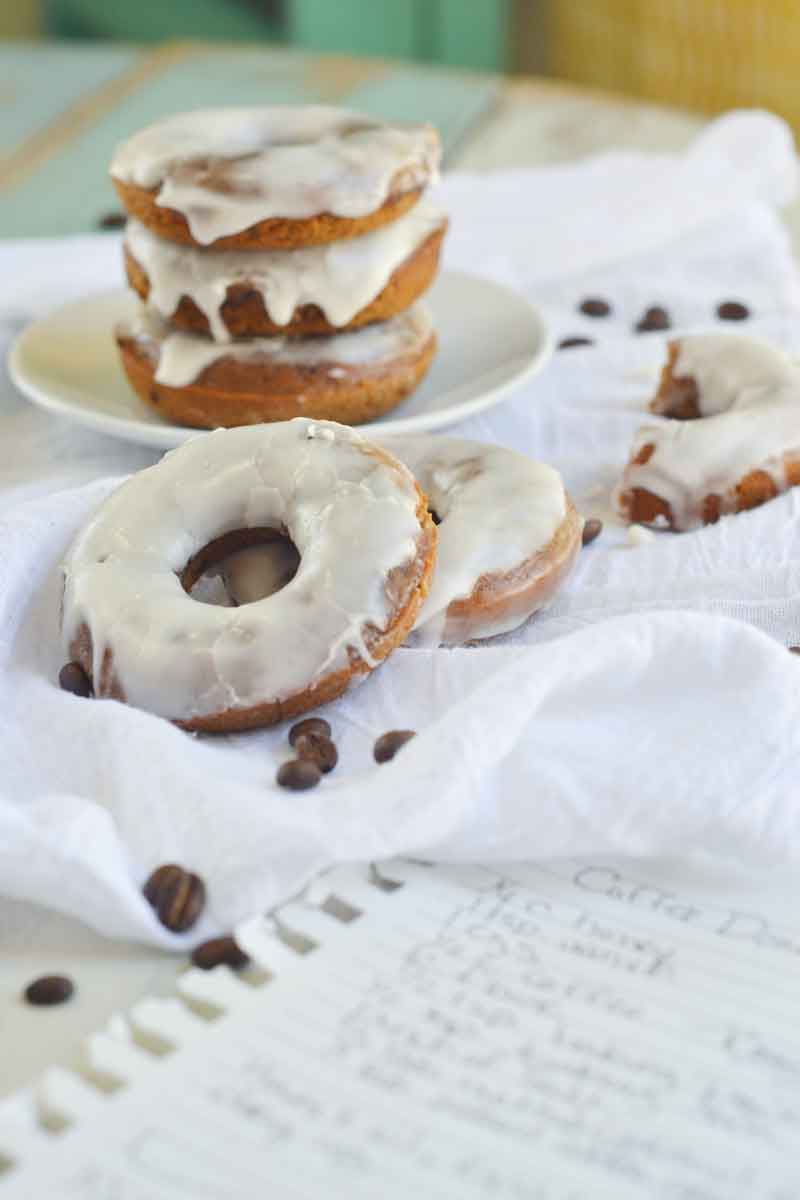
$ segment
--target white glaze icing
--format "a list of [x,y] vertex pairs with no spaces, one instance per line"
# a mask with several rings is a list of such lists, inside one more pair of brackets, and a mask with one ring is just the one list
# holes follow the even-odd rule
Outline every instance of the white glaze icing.
[[116,149],[110,169],[113,178],[145,188],[158,188],[157,203],[184,214],[194,239],[204,246],[271,218],[303,219],[325,213],[348,218],[362,217],[379,209],[389,196],[423,186],[436,180],[441,149],[435,128],[426,124],[392,125],[346,110],[324,106],[276,106],[259,108],[227,108],[174,114],[136,133]]
[[389,321],[330,336],[304,339],[272,338],[256,338],[220,345],[203,336],[173,330],[151,309],[143,306],[135,320],[118,325],[117,336],[131,337],[156,365],[155,380],[167,386],[180,387],[193,383],[207,367],[218,360],[229,359],[305,367],[328,367],[328,374],[333,380],[346,376],[346,368],[362,369],[386,365],[406,354],[419,352],[432,335],[433,327],[428,309],[421,301]]
[[786,354],[762,340],[747,335],[723,334],[691,335],[678,339],[679,353],[673,368],[673,376],[677,378],[692,378],[696,381],[700,411],[704,417],[726,412],[734,407],[747,407],[751,402],[759,404],[764,389],[773,391],[784,384],[797,383],[797,369]]
[[621,513],[625,516],[624,494],[634,488],[645,489],[669,503],[674,529],[687,530],[702,525],[703,502],[710,494],[721,497],[721,512],[735,511],[735,487],[753,469],[768,472],[780,492],[787,487],[785,458],[800,456],[800,371],[782,352],[758,340],[735,334],[687,336],[679,340],[679,352],[672,375],[679,378],[690,377],[697,381],[700,420],[668,420],[639,429],[630,457],[633,461],[647,444],[656,447],[646,463],[630,462],[626,468],[616,497]]
[[[457,438],[410,435],[384,438],[381,443],[402,460],[415,475],[440,521],[436,567],[433,581],[416,626],[430,642],[450,641],[446,625],[447,609],[453,601],[469,597],[484,574],[511,572],[549,544],[566,514],[566,493],[557,470],[505,448]],[[469,631],[471,639],[493,636],[517,627],[537,609],[535,605],[526,611]]]
[[220,251],[211,253],[160,239],[135,219],[128,222],[125,240],[129,251],[147,274],[150,286],[148,304],[166,318],[172,315],[184,295],[191,298],[208,320],[212,336],[219,342],[231,341],[219,311],[229,288],[239,283],[260,294],[268,317],[278,325],[286,325],[299,307],[312,303],[320,308],[331,325],[344,326],[379,295],[398,266],[411,256],[434,231],[445,225],[443,212],[423,200],[396,221],[360,237],[289,251]]
[[[107,647],[112,649],[115,672],[129,703],[168,718],[187,720],[294,695],[330,672],[347,666],[350,647],[370,663],[362,632],[368,624],[384,629],[391,610],[385,588],[388,573],[415,557],[419,527],[415,482],[404,466],[377,460],[362,437],[347,427],[300,418],[290,422],[218,431],[195,438],[126,482],[105,501],[74,542],[64,566],[63,638],[67,648],[85,622],[92,636],[95,682]],[[177,574],[198,550],[227,531],[254,526],[285,527],[301,556],[299,569],[290,583],[268,598],[236,609],[199,603],[184,592]]]
[[655,535],[652,530],[639,524],[633,524],[627,529],[626,540],[629,547],[636,548],[649,543],[655,540]]

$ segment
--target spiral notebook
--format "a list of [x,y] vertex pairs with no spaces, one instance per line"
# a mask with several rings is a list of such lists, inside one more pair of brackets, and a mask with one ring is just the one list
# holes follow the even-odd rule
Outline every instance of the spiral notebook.
[[800,1192],[800,917],[789,891],[673,869],[597,861],[468,869],[399,862],[375,870],[335,869],[272,917],[248,921],[236,934],[263,970],[257,979],[241,979],[225,968],[181,976],[181,998],[147,1000],[89,1040],[90,1078],[52,1069],[37,1094],[51,1127],[42,1129],[31,1093],[0,1106],[1,1198],[35,1200],[51,1195],[77,1200],[235,1200],[269,1196],[287,1200],[451,1200],[651,1200],[796,1200]]

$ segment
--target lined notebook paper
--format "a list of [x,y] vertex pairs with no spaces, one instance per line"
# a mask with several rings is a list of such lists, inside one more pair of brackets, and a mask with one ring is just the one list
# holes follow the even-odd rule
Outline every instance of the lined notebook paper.
[[[240,980],[224,968],[182,976],[183,999],[146,1001],[90,1041],[94,1068],[120,1084],[111,1094],[57,1069],[41,1085],[47,1110],[69,1122],[60,1133],[39,1130],[28,1095],[0,1108],[0,1149],[13,1165],[0,1179],[0,1197],[34,1200],[53,1194],[74,1200],[231,1200],[269,1196],[289,1200],[409,1200],[652,1200],[797,1200],[800,1189],[800,916],[776,897],[672,874],[655,878],[640,866],[569,862],[547,867],[450,868],[398,863],[382,868],[382,887],[363,870],[339,869],[321,878],[307,898],[239,929],[239,938],[270,975],[261,985]],[[157,1055],[139,1044],[148,1035],[162,1052]]]

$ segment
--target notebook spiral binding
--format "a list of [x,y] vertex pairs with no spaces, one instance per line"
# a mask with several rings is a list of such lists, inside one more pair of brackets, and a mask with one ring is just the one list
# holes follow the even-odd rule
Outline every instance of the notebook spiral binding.
[[380,865],[336,867],[318,876],[295,898],[264,914],[245,920],[234,929],[235,939],[254,964],[241,976],[223,964],[207,971],[192,967],[178,976],[175,997],[142,999],[126,1016],[114,1014],[104,1029],[89,1036],[85,1043],[85,1064],[80,1071],[51,1066],[37,1083],[0,1102],[0,1193],[4,1176],[46,1150],[52,1138],[76,1122],[90,1122],[100,1115],[119,1089],[133,1086],[177,1050],[185,1050],[202,1043],[210,1021],[245,1010],[262,999],[273,979],[299,969],[306,955],[331,949],[352,934],[349,928],[370,914],[379,915],[393,895],[431,864],[404,860]]

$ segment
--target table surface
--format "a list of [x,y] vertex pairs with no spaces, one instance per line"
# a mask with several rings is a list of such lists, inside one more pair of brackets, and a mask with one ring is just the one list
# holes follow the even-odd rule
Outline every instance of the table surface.
[[[433,120],[442,129],[447,167],[479,170],[562,161],[612,147],[681,150],[702,124],[703,118],[544,80],[499,78],[375,61],[315,57],[287,52],[178,44],[147,53],[132,47],[23,47],[0,45],[0,234],[7,236],[75,232],[93,228],[99,214],[116,207],[104,169],[114,141],[157,114],[183,107],[197,107],[200,83],[203,104],[312,100],[348,104],[385,115]],[[0,1096],[30,1082],[50,1063],[79,1064],[83,1037],[144,995],[169,992],[186,961],[139,947],[105,941],[77,923],[26,904],[0,900]],[[79,988],[73,1001],[58,1010],[33,1009],[19,1002],[19,992],[34,976],[55,972],[71,974]]]

